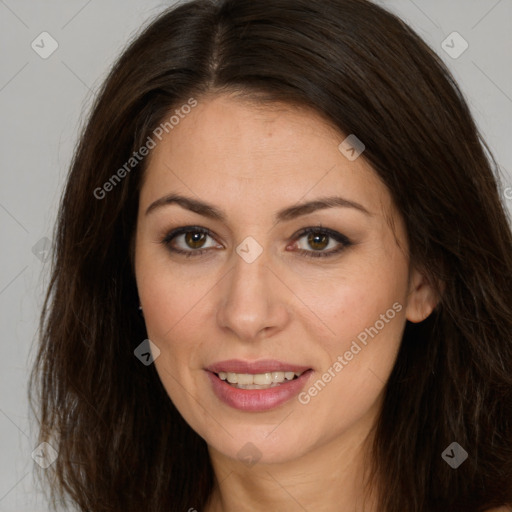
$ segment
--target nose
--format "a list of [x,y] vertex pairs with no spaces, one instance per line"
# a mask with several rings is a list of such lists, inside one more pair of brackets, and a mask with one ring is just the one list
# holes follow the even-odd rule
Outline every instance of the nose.
[[253,341],[270,336],[284,329],[290,319],[290,313],[287,301],[287,290],[272,271],[266,258],[263,254],[255,261],[249,263],[235,253],[233,257],[234,267],[224,280],[217,315],[218,325],[224,330],[232,331],[240,341]]

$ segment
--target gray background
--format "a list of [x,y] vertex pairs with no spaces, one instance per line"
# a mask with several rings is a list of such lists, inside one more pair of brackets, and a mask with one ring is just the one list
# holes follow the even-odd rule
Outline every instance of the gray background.
[[[85,119],[94,94],[115,58],[140,26],[173,2],[104,0],[0,0],[0,25],[1,57],[0,74],[1,150],[0,229],[1,256],[0,277],[1,354],[0,363],[0,512],[34,512],[47,510],[33,478],[35,429],[30,417],[26,395],[27,376],[34,353],[34,343],[43,292],[48,280],[48,269],[40,252],[33,253],[33,247],[44,247],[43,237],[51,238],[57,205],[81,122]],[[512,0],[382,0],[378,2],[401,16],[439,53],[452,70],[468,100],[473,113],[503,172],[503,197],[512,197],[512,172],[511,128],[512,110],[512,42],[510,29],[512,18]],[[451,58],[440,45],[452,31],[458,31],[470,46],[457,59]],[[58,42],[58,48],[48,59],[42,59],[30,45],[45,30]],[[512,199],[508,199],[507,208],[512,212]]]

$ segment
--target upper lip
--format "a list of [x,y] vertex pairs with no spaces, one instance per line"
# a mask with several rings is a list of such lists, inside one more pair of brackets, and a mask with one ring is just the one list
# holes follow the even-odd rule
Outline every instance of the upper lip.
[[310,369],[310,367],[298,365],[293,363],[288,363],[276,360],[270,360],[248,361],[232,359],[233,360],[219,361],[205,368],[208,371],[215,373],[224,372],[228,372],[246,374],[258,374],[270,372],[282,372],[291,371],[295,373],[301,373]]

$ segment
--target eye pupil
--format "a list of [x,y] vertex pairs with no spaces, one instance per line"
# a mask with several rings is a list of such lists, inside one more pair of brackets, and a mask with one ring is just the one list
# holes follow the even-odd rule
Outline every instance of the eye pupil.
[[188,246],[192,248],[199,248],[204,244],[206,236],[204,233],[194,232],[187,232],[185,235],[185,240]]
[[308,236],[308,242],[311,248],[315,250],[321,250],[328,246],[329,236],[325,234],[319,233],[310,233]]

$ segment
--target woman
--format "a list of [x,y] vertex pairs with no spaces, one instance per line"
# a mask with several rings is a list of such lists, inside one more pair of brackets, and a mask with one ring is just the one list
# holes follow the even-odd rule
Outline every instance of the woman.
[[196,0],[166,11],[129,46],[107,77],[77,149],[60,208],[52,280],[42,317],[41,343],[32,381],[33,401],[40,405],[41,438],[59,453],[51,467],[53,499],[67,498],[82,511],[165,511],[300,510],[400,512],[489,511],[512,506],[512,236],[493,171],[466,103],[446,68],[427,46],[396,17],[365,0],[222,0]]

